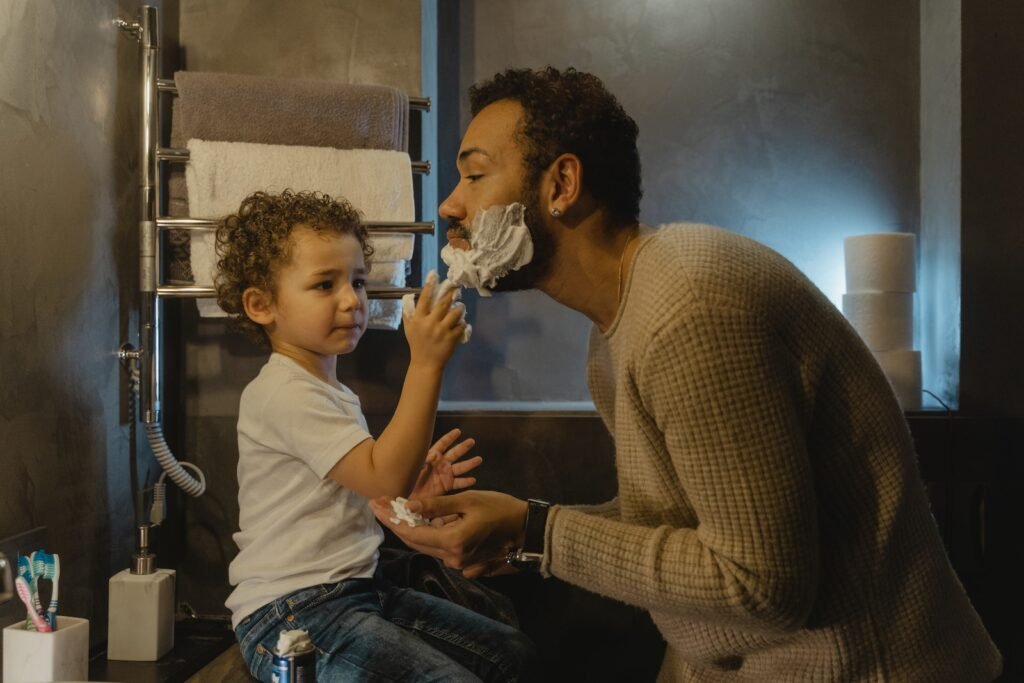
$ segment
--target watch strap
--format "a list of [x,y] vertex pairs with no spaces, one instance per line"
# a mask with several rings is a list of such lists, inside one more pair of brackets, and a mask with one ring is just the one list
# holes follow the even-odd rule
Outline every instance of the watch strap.
[[546,525],[550,503],[546,501],[535,499],[528,499],[528,505],[526,518],[524,522],[524,539],[522,549],[523,553],[543,555],[544,545]]
[[550,503],[536,499],[528,499],[527,515],[524,521],[524,539],[522,547],[509,550],[506,559],[509,564],[517,568],[530,571],[538,571],[544,558],[544,546],[546,525]]

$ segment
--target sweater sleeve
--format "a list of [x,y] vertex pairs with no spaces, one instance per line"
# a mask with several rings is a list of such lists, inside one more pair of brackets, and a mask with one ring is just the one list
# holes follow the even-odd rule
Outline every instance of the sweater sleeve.
[[767,325],[751,313],[725,307],[696,305],[655,334],[632,373],[631,408],[638,421],[646,422],[647,439],[657,443],[634,444],[654,457],[669,459],[659,467],[662,480],[636,483],[656,495],[669,482],[691,506],[696,527],[665,524],[670,512],[648,525],[606,519],[566,507],[553,508],[547,525],[545,571],[571,583],[639,607],[722,626],[774,632],[801,627],[815,600],[819,568],[815,489],[800,418],[795,363]]
[[574,505],[567,508],[586,514],[609,519],[618,519],[620,516],[620,508],[618,496],[609,501],[600,504]]

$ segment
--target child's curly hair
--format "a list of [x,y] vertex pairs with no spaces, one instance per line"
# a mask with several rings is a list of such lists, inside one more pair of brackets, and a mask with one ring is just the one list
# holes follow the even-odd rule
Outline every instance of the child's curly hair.
[[218,304],[234,321],[240,329],[256,341],[266,344],[268,340],[261,326],[249,319],[245,313],[242,296],[247,288],[254,287],[275,296],[277,269],[289,261],[291,254],[291,233],[296,226],[305,226],[315,231],[352,235],[359,241],[368,266],[373,252],[359,212],[346,200],[318,192],[298,192],[286,189],[279,194],[256,192],[244,199],[237,212],[224,218],[216,230],[217,273],[215,283]]

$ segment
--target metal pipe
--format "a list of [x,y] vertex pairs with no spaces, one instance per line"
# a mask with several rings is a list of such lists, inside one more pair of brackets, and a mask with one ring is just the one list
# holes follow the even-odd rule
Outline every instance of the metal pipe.
[[159,37],[156,7],[145,5],[139,11],[140,79],[141,102],[139,140],[140,192],[139,252],[140,256],[140,306],[139,321],[142,381],[140,394],[141,416],[144,423],[158,422],[160,418],[160,400],[159,372],[160,360],[159,335],[159,310],[157,295],[159,274],[156,190],[157,180],[157,159],[155,154],[159,134],[157,102],[157,85]]
[[[161,147],[156,149],[156,159],[159,161],[166,161],[174,163],[187,163],[190,159],[190,150],[182,148],[167,148]],[[431,170],[431,165],[430,161],[423,161],[417,160],[411,162],[411,168],[412,172],[418,174],[429,175]]]
[[[163,285],[157,288],[157,294],[162,298],[213,298],[217,295],[214,288],[191,285]],[[367,287],[367,296],[371,299],[398,299],[407,294],[413,294],[417,295],[421,292],[421,288]]]
[[[433,234],[435,230],[434,222],[365,221],[361,224],[371,233],[400,233]],[[156,221],[158,229],[170,229],[202,232],[216,230],[219,221],[211,219],[187,218],[158,217]]]
[[[409,97],[409,107],[411,110],[430,111],[431,107],[431,101],[429,97]],[[176,84],[173,79],[158,79],[157,83],[159,91],[171,94],[177,96],[178,92]]]

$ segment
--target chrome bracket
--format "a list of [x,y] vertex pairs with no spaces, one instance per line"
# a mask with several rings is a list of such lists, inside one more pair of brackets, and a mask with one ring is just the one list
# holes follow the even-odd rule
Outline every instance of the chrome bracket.
[[125,367],[131,367],[132,363],[137,362],[142,358],[143,352],[141,349],[136,349],[131,343],[125,342],[120,348],[118,352],[118,358]]
[[122,31],[130,35],[138,41],[141,41],[143,29],[142,25],[137,21],[130,21],[120,17],[113,19],[113,24]]

